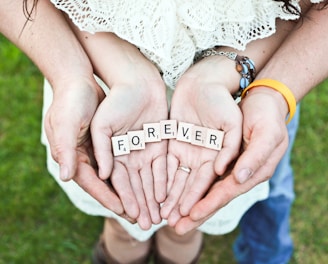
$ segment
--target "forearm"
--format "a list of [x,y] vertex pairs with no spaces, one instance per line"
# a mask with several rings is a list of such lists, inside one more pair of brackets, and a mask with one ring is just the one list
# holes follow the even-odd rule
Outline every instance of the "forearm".
[[[87,53],[93,66],[95,72],[109,87],[113,87],[114,84],[130,84],[134,83],[134,86],[142,79],[152,83],[152,89],[154,92],[157,88],[161,89],[164,88],[163,82],[161,78],[158,70],[153,63],[146,58],[139,50],[137,47],[125,40],[110,32],[98,32],[94,34],[79,30],[75,25],[70,22],[72,28],[83,47]],[[147,88],[143,85],[140,85],[140,89],[142,87]]]
[[[239,55],[248,57],[254,61],[256,68],[257,72],[259,72],[278,48],[287,36],[292,30],[295,26],[295,22],[287,21],[277,20],[276,25],[276,33],[269,37],[262,39],[255,40],[249,43],[244,51],[238,51],[228,48],[221,48],[221,50],[227,51],[231,51],[235,52]],[[241,76],[235,71],[237,75],[235,76]],[[235,78],[239,81],[240,78]]]
[[[235,94],[239,88],[239,83],[241,78],[240,74],[236,70],[236,62],[223,56],[210,56],[195,64],[193,68],[197,68],[197,71],[189,71],[183,76],[192,79],[192,82],[196,84],[198,81],[204,83],[203,78],[199,79],[199,75],[206,75],[207,77],[206,81],[208,85],[214,84],[216,85],[220,85],[224,84],[224,86],[231,94]],[[258,39],[253,41],[248,44],[245,50],[241,51],[228,47],[219,47],[215,50],[226,52],[234,52],[241,56],[246,56],[254,62],[257,72],[263,68],[265,64],[279,47],[286,37],[292,30],[295,26],[295,22],[287,21],[277,20],[276,25],[276,33],[269,37],[262,39]]]
[[141,53],[133,45],[121,39],[114,34],[109,32],[98,32],[94,34],[89,33],[84,31],[80,31],[69,19],[68,21],[72,29],[89,57],[94,69],[95,73],[111,88],[116,79],[120,77],[118,76],[122,76],[122,79],[125,79],[124,75],[127,73],[122,70],[127,68],[127,64],[135,64],[139,61],[131,61],[129,60],[134,57],[128,53]]
[[258,75],[256,79],[268,78],[278,80],[288,86],[293,93],[297,101],[301,100],[310,90],[322,81],[328,76],[328,68],[327,64],[328,56],[327,50],[328,44],[328,9],[320,10],[316,10],[314,6],[306,15],[297,27],[292,32]]
[[52,83],[56,81],[57,83],[61,81],[72,80],[78,76],[80,78],[84,76],[88,79],[92,73],[92,68],[87,56],[60,12],[55,7],[51,5],[49,1],[38,1],[37,7],[32,15],[33,21],[28,21],[24,14],[22,0],[4,0],[0,2],[0,31],[11,41],[30,57],[32,61],[36,64],[48,80]]

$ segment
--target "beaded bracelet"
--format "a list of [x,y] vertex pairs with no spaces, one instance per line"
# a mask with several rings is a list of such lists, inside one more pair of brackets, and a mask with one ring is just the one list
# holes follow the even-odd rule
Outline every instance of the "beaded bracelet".
[[244,98],[249,90],[255,87],[262,86],[268,87],[280,92],[286,101],[288,105],[289,111],[289,115],[287,120],[286,123],[287,124],[290,122],[294,115],[296,110],[296,100],[293,94],[289,88],[284,84],[278,81],[270,79],[260,79],[253,82],[245,89],[243,91],[240,98]]
[[247,57],[245,56],[241,56],[234,52],[230,52],[218,51],[214,48],[210,48],[203,51],[195,58],[195,62],[203,58],[215,55],[224,56],[236,62],[236,68],[237,72],[241,74],[241,78],[239,84],[239,89],[237,93],[233,95],[233,98],[236,99],[240,97],[244,89],[255,79],[256,71],[255,65],[253,61]]

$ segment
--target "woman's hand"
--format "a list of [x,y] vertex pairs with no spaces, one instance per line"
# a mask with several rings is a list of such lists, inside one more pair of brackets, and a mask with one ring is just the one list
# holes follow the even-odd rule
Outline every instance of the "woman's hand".
[[91,130],[95,156],[99,167],[99,177],[104,180],[109,180],[122,201],[125,212],[131,219],[136,219],[142,229],[149,229],[152,223],[160,223],[159,204],[166,198],[166,184],[167,178],[166,167],[167,141],[147,143],[145,149],[132,151],[126,155],[114,157],[112,153],[112,143],[110,139],[114,136],[125,135],[128,131],[143,130],[143,124],[150,123],[157,123],[168,118],[168,111],[166,95],[166,88],[156,67],[142,55],[136,47],[110,33],[102,33],[90,34],[83,32],[76,32],[87,52],[97,74],[110,89],[106,97],[100,105],[92,121]]
[[[188,216],[192,207],[202,198],[216,179],[218,175],[223,175],[228,166],[239,153],[241,138],[242,116],[239,108],[233,99],[228,89],[221,82],[220,76],[225,74],[222,70],[221,75],[219,65],[224,65],[225,61],[231,62],[226,58],[209,58],[201,61],[188,70],[180,80],[173,95],[170,114],[170,118],[176,120],[197,125],[203,127],[224,131],[224,138],[221,151],[219,151],[174,140],[170,140],[168,152],[168,187],[169,195],[160,211],[163,218],[167,218],[170,225],[174,226],[182,216]],[[190,174],[178,169],[179,165],[191,168]]]
[[[145,149],[139,150],[133,150],[128,154],[120,156],[113,156],[111,138],[114,136],[125,135],[129,131],[142,130],[143,124],[156,122],[167,119],[167,104],[165,96],[165,89],[161,83],[145,83],[142,85],[136,85],[113,86],[109,94],[99,107],[93,120],[92,125],[92,136],[94,144],[94,151],[99,167],[99,172],[100,178],[110,180],[113,186],[117,192],[123,204],[126,213],[129,217],[137,220],[141,228],[145,229],[149,229],[152,223],[159,224],[161,220],[159,213],[159,203],[165,199],[166,195],[166,180],[167,182],[166,170],[167,141],[163,140],[159,142],[150,143],[146,143]],[[151,90],[155,90],[159,88],[164,92],[159,92],[153,98]]]

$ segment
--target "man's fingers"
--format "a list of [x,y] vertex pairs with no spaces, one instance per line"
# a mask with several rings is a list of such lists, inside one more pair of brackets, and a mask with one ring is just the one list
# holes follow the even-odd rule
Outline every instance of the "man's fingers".
[[79,129],[77,129],[77,125],[72,122],[64,122],[67,120],[58,118],[62,120],[62,123],[57,122],[48,114],[46,118],[45,128],[51,151],[52,156],[56,162],[60,165],[60,176],[61,180],[66,181],[71,180],[76,173],[77,165],[77,153],[76,153]]
[[92,126],[92,137],[94,153],[98,166],[98,173],[100,178],[104,180],[109,178],[110,175],[112,171],[113,165],[113,156],[111,146],[111,142],[110,137],[97,129]]
[[139,216],[140,212],[137,199],[136,198],[133,188],[132,188],[128,174],[124,165],[123,165],[119,162],[118,161],[115,165],[115,169],[114,169],[110,179],[113,186],[121,200],[124,208],[125,213],[130,217],[130,218],[135,219]]
[[209,217],[198,221],[194,221],[188,216],[187,216],[180,219],[179,220],[176,224],[175,226],[175,230],[178,235],[183,235],[194,229],[195,229],[205,222]]
[[118,215],[123,215],[124,211],[122,204],[119,198],[115,193],[107,184],[98,178],[94,171],[92,167],[85,163],[79,163],[77,170],[77,173],[74,178],[75,182],[88,193],[105,207]]
[[[280,158],[281,158],[288,145],[288,137],[284,137],[282,136],[278,137],[272,136],[266,136],[266,134],[260,133],[254,133],[248,145],[238,160],[233,170],[233,174],[237,182],[244,183],[258,171],[261,167],[266,166],[270,166],[270,159],[272,160],[274,157],[273,152],[281,152]],[[272,164],[271,170],[273,171],[276,164]],[[264,180],[270,175],[263,175]],[[280,162],[278,158],[277,163]]]

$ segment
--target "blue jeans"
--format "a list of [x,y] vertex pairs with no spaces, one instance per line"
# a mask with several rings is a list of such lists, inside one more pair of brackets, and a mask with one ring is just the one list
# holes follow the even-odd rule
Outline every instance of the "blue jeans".
[[233,248],[237,262],[241,264],[284,264],[289,262],[293,252],[293,242],[290,235],[289,219],[292,204],[294,199],[293,180],[293,172],[290,163],[290,157],[292,148],[298,127],[299,111],[299,106],[293,119],[288,125],[288,130],[290,143],[288,149],[279,164],[273,176],[270,180],[270,191],[269,196],[266,200],[258,202],[247,211],[240,223],[240,230],[241,232],[236,241]]

